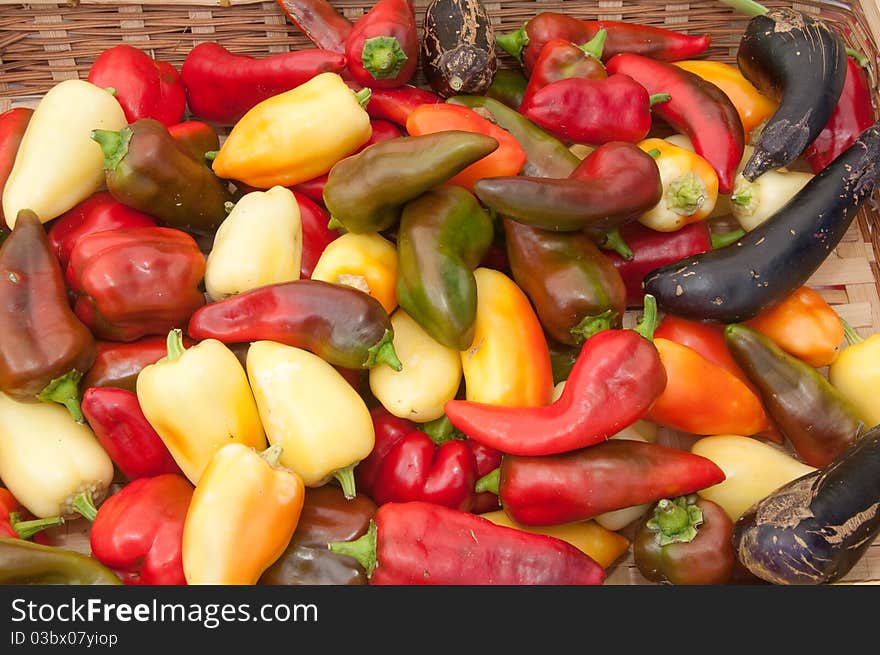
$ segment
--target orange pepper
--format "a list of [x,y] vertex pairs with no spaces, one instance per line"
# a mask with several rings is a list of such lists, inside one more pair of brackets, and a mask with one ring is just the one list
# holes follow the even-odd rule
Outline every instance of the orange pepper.
[[844,336],[844,327],[838,315],[817,291],[805,286],[798,289],[783,301],[745,322],[746,325],[760,332],[771,339],[783,350],[817,368],[829,365],[835,361],[839,353]]
[[410,135],[417,136],[449,130],[459,130],[483,134],[493,137],[499,142],[499,146],[495,151],[466,168],[449,180],[450,184],[461,186],[472,192],[474,182],[483,178],[499,176],[511,176],[519,173],[526,161],[526,153],[511,133],[484,118],[475,111],[464,106],[440,103],[420,105],[411,112],[406,123],[406,130]]

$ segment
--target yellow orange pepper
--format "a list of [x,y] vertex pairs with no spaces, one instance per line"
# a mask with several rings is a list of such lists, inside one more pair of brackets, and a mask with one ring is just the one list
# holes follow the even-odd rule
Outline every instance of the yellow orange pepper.
[[829,381],[855,405],[867,422],[866,428],[870,428],[880,423],[880,398],[877,391],[880,387],[880,333],[876,333],[866,338],[862,338],[846,322],[842,321],[848,344],[829,367]]

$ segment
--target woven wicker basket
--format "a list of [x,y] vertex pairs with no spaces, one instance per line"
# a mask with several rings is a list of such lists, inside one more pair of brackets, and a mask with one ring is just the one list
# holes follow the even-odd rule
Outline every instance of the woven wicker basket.
[[[257,57],[312,46],[295,26],[290,23],[275,3],[249,0],[195,0],[185,3],[161,0],[151,2],[84,0],[62,3],[39,0],[23,3],[0,0],[0,112],[15,106],[34,106],[40,97],[57,82],[76,77],[85,78],[93,61],[104,49],[125,41],[146,50],[156,58],[171,62],[179,68],[190,49],[204,40],[217,40],[232,51]],[[716,0],[674,2],[662,0],[516,0],[501,2],[483,0],[499,31],[509,31],[540,11],[556,11],[582,18],[621,20],[668,27],[683,32],[712,34],[712,45],[706,57],[734,64],[739,40],[747,20]],[[874,206],[864,209],[839,246],[809,281],[857,331],[864,335],[880,331],[880,267],[880,211]],[[880,0],[778,2],[769,0],[765,6],[790,6],[815,15],[837,28],[850,46],[868,55],[875,83],[880,77]],[[858,584],[880,584],[880,541],[876,543],[841,583]],[[628,554],[610,569],[606,584],[646,584]],[[66,540],[66,546],[88,552],[87,526],[75,521],[58,530],[56,536]],[[369,0],[334,0],[334,5],[349,19],[356,19],[374,4]],[[689,448],[689,437],[666,433],[660,436],[665,443]],[[500,66],[515,67],[516,61],[501,53]],[[419,24],[427,0],[415,0]],[[880,115],[880,98],[874,86],[875,115]]]

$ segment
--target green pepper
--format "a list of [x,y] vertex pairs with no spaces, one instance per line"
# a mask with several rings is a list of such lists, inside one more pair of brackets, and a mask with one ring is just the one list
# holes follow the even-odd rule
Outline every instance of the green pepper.
[[459,351],[466,350],[473,341],[477,302],[476,282],[473,273],[493,241],[494,227],[492,219],[472,194],[462,187],[446,185],[430,190],[405,205],[397,235],[398,265],[397,295],[399,305],[431,336],[441,344]]
[[528,78],[520,71],[513,69],[498,69],[485,95],[492,99],[498,100],[513,109],[518,109],[523,99],[528,82]]
[[486,156],[498,148],[498,141],[487,135],[457,130],[450,130],[417,136],[405,136],[378,142],[336,163],[330,171],[323,192],[324,204],[332,216],[331,223],[340,225],[350,232],[357,233],[380,231],[390,228],[398,222],[404,204],[436,186],[443,184],[470,165]]
[[9,585],[35,584],[40,585],[60,584],[67,585],[121,585],[122,581],[114,572],[90,557],[74,551],[13,538],[0,537],[0,584]]
[[740,324],[730,324],[725,329],[725,339],[731,354],[760,392],[768,413],[803,461],[810,466],[821,468],[831,463],[859,436],[864,425],[864,419],[852,403],[832,385],[817,369],[784,351],[770,339],[757,331]]
[[140,119],[119,131],[93,130],[91,137],[101,145],[105,156],[104,168],[108,191],[121,203],[154,216],[169,226],[198,234],[212,234],[227,216],[226,203],[234,202],[234,198],[226,182],[217,177],[204,161],[197,160],[169,131],[165,125],[153,119]]

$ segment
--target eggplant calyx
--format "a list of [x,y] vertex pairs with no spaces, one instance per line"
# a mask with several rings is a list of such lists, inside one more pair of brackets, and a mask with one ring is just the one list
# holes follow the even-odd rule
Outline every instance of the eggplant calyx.
[[653,515],[647,523],[648,529],[655,533],[658,545],[663,546],[675,543],[689,543],[698,535],[698,527],[703,523],[703,514],[701,509],[694,504],[695,500],[688,496],[681,496],[672,500],[666,499],[660,500],[655,507]]

